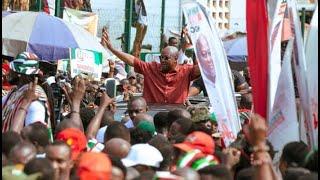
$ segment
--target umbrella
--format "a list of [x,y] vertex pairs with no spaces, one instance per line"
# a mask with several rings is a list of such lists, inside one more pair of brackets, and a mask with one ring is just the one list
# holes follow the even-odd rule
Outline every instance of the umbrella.
[[108,53],[95,37],[81,27],[77,25],[67,22],[62,19],[52,16],[42,12],[31,12],[27,11],[25,12],[19,12],[8,15],[2,18],[2,54],[13,57],[24,51],[35,53],[41,60],[56,60],[69,58],[69,48],[78,48],[102,52],[105,57],[109,56]]
[[244,37],[242,37],[226,41],[223,42],[224,46],[227,56],[247,56],[247,40],[246,36]]

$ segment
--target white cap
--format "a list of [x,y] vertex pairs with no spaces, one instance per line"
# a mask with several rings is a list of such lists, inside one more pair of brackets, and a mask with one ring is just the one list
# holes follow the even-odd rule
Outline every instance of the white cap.
[[126,158],[122,159],[122,163],[127,167],[135,166],[136,165],[143,165],[155,167],[159,167],[161,162],[163,161],[163,158],[159,150],[152,146],[148,144],[136,144],[132,146],[131,147],[130,152]]

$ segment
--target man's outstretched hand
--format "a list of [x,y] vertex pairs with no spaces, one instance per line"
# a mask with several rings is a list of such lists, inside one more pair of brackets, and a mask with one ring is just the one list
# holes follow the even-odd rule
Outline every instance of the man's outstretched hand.
[[112,49],[112,45],[110,40],[109,35],[106,29],[105,28],[102,32],[101,43],[103,46],[109,48],[107,49]]

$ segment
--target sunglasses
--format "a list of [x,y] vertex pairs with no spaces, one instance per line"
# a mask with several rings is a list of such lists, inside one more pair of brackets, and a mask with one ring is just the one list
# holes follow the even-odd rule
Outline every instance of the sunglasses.
[[161,60],[165,60],[166,61],[172,58],[168,56],[165,56],[161,55],[160,58]]

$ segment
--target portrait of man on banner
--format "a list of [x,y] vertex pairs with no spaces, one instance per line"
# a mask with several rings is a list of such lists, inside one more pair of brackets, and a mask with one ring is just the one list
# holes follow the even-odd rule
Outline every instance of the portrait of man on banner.
[[202,71],[202,76],[204,76],[214,84],[215,84],[216,78],[215,66],[213,61],[212,54],[209,44],[205,36],[206,35],[200,34],[196,42],[196,48],[197,56],[199,60],[199,63],[201,67]]

